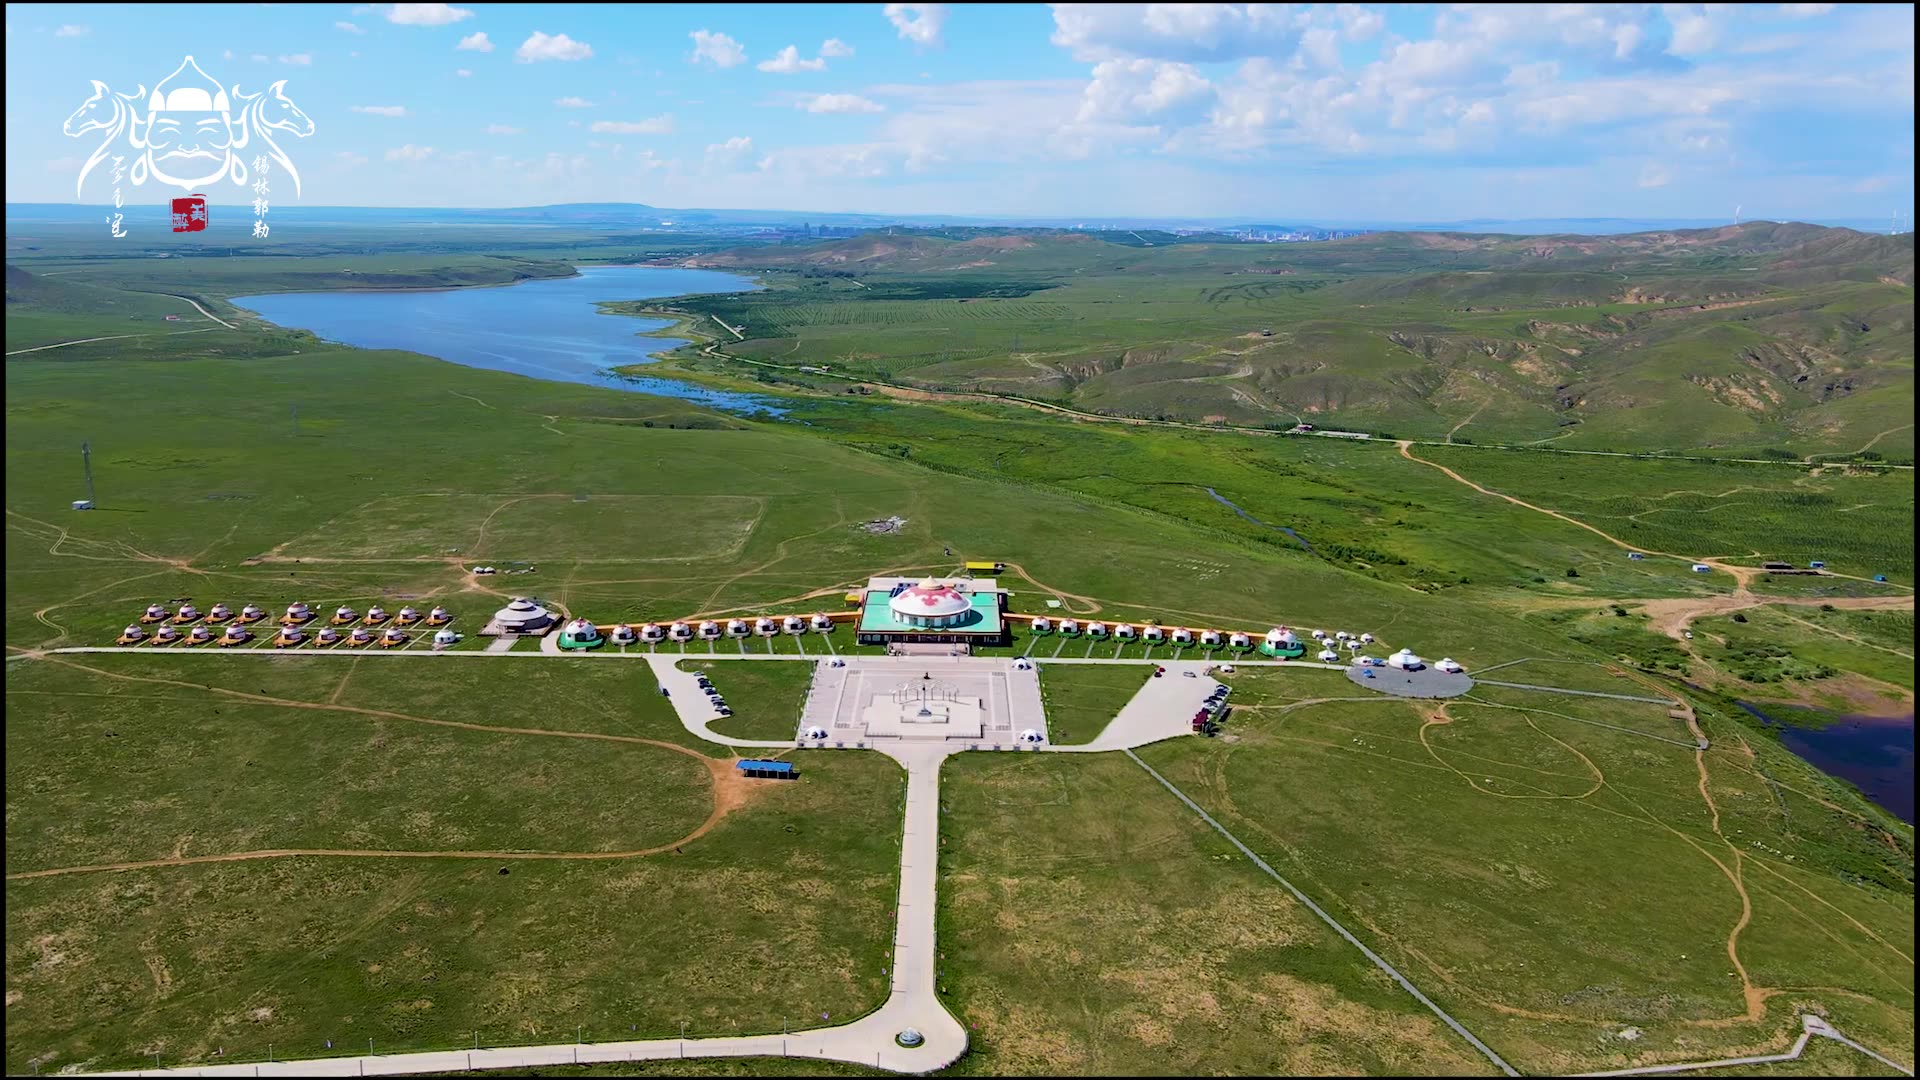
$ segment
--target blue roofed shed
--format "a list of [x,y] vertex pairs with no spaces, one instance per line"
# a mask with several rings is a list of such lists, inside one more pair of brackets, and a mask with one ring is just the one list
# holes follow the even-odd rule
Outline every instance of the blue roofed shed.
[[736,768],[750,778],[792,779],[798,776],[797,770],[791,762],[760,759],[744,759],[736,762]]

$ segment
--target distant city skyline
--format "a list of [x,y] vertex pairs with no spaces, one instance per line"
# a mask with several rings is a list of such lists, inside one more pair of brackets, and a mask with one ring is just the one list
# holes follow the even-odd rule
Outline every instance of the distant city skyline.
[[[99,134],[70,119],[101,83],[117,94],[150,93],[190,55],[211,80],[250,99],[278,81],[312,126],[278,141],[302,182],[298,197],[281,166],[271,196],[276,206],[505,207],[605,201],[748,210],[1001,218],[1186,218],[1300,224],[1584,218],[1910,220],[1913,204],[1913,9],[1911,5],[1028,5],[684,5],[620,8],[567,5],[268,5],[207,8],[200,23],[145,6],[16,4],[7,7],[7,202],[70,202]],[[81,203],[111,207],[110,158],[88,172]],[[184,193],[149,181],[122,194],[144,208]],[[212,202],[241,201],[246,188],[224,181]]]

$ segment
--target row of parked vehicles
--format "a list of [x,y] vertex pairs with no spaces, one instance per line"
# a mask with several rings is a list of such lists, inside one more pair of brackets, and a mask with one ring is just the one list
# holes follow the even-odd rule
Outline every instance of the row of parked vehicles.
[[732,715],[732,711],[704,671],[696,675],[698,685],[705,694],[720,716],[725,717]]
[[1192,731],[1196,733],[1210,735],[1215,733],[1226,712],[1228,698],[1231,692],[1231,687],[1223,684],[1218,686],[1208,695],[1202,708],[1195,713],[1192,719]]

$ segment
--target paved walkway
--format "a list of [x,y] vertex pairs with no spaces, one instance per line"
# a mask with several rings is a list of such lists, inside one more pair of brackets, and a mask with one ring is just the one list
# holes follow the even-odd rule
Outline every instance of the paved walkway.
[[1801,1057],[1811,1038],[1817,1036],[1833,1039],[1907,1076],[1914,1076],[1913,1070],[1887,1058],[1846,1037],[1820,1017],[1804,1013],[1801,1018],[1803,1030],[1787,1052],[1781,1054],[1748,1056],[1697,1062],[1677,1063],[1570,1075],[1577,1077],[1608,1077],[1668,1074],[1715,1068],[1734,1068],[1777,1063],[1795,1060]]
[[[1158,678],[1148,677],[1142,687],[1092,742],[1078,745],[1045,745],[1044,750],[1067,753],[1091,753],[1127,749],[1191,733],[1191,717],[1205,705],[1206,698],[1221,684],[1202,672],[1213,665],[1205,661],[1181,661],[1165,663],[1166,674]],[[1059,660],[1047,660],[1039,663],[1043,670]]]
[[[793,748],[793,740],[752,740],[733,737],[711,731],[708,725],[722,717],[698,683],[698,673],[677,668],[676,662],[683,659],[697,659],[705,657],[686,657],[676,653],[645,655],[661,687],[666,690],[676,713],[686,730],[704,740],[734,747],[763,748]],[[711,654],[715,659],[741,659],[723,654]]]

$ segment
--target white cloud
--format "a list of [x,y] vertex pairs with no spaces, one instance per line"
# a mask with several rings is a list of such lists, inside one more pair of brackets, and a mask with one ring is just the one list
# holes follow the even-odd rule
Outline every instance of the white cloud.
[[591,108],[595,107],[594,103],[585,99],[575,96],[569,96],[556,99],[553,103],[556,106],[566,108]]
[[[1054,31],[1051,43],[1070,50],[1076,59],[1087,61],[1137,57],[1188,61],[1223,60],[1259,55],[1273,57],[1291,52],[1307,17],[1283,4],[1215,4],[1053,4]],[[1346,24],[1370,35],[1379,28],[1357,13],[1349,16]]]
[[899,38],[911,41],[920,46],[939,46],[941,42],[941,30],[947,15],[947,5],[938,3],[888,3],[884,9],[884,15],[896,29]]
[[591,47],[585,43],[573,41],[564,33],[552,36],[536,31],[516,50],[516,61],[524,63],[543,61],[576,61],[590,58],[593,54]]
[[1379,11],[1354,4],[1338,4],[1335,13],[1336,20],[1340,23],[1345,39],[1351,42],[1366,41],[1384,29],[1386,19]]
[[[1873,194],[1885,191],[1895,182],[1896,178],[1884,175],[1866,177],[1848,186],[1845,190],[1850,193],[1859,194]],[[1824,5],[1798,5],[1810,7],[1819,7]]]
[[460,39],[456,46],[456,50],[473,51],[487,53],[494,51],[496,45],[491,42],[486,32],[476,32]]
[[360,35],[364,35],[366,31],[354,23],[346,21],[336,21],[333,26],[339,30],[353,34]]
[[1833,3],[1784,3],[1779,5],[1781,12],[1790,18],[1807,18],[1823,15],[1832,11],[1837,5]]
[[876,113],[884,111],[884,107],[866,98],[851,93],[816,94],[797,103],[797,107],[812,113],[823,114]]
[[487,135],[508,136],[526,134],[524,129],[496,123],[488,125],[484,130]]
[[757,68],[762,71],[783,74],[793,74],[805,71],[820,71],[826,68],[825,58],[806,60],[800,58],[797,46],[789,45],[780,50],[772,59],[758,63]]
[[253,53],[250,58],[253,62],[260,63],[265,63],[269,62],[269,57],[264,54]]
[[731,68],[747,60],[745,51],[738,41],[725,34],[701,29],[688,34],[696,45],[689,62],[697,63],[709,61],[719,68]]
[[224,50],[222,56],[224,60],[231,61],[235,59],[236,55],[232,50],[228,49],[229,50]]
[[64,38],[84,36],[90,33],[90,26],[78,24],[63,24],[56,29],[55,36]]
[[844,58],[854,56],[855,48],[836,38],[829,38],[821,44],[819,55],[826,58]]
[[281,55],[277,59],[279,64],[293,66],[311,66],[312,62],[311,54],[300,53],[302,54]]
[[395,3],[386,10],[386,17],[389,22],[402,25],[429,26],[447,25],[470,17],[474,14],[472,10],[455,7],[444,3]]
[[1664,187],[1671,182],[1671,175],[1665,167],[1656,162],[1649,162],[1642,168],[1636,185],[1642,189],[1650,189]]
[[469,69],[462,68],[456,70],[455,74],[460,78],[471,77],[474,73]]
[[1683,57],[1695,55],[1711,50],[1717,42],[1719,30],[1706,5],[1666,4],[1661,8],[1671,27],[1672,33],[1667,51],[1673,55]]
[[1213,96],[1212,84],[1189,64],[1136,59],[1104,61],[1094,67],[1092,80],[1086,87],[1078,117],[1079,121],[1149,119],[1178,108],[1196,106]]
[[705,149],[705,167],[711,170],[733,171],[752,159],[754,147],[751,138],[746,136],[735,136],[722,143],[710,144]]
[[390,149],[384,154],[387,161],[399,161],[422,162],[435,155],[437,151],[432,147],[423,147],[407,144],[397,148]]
[[407,116],[405,107],[400,105],[380,106],[363,106],[358,105],[350,107],[350,112],[394,118]]
[[674,119],[671,113],[636,122],[610,121],[596,121],[590,127],[591,132],[603,134],[633,134],[652,135],[671,134],[674,129]]
[[335,159],[343,168],[355,168],[368,163],[370,159],[360,154],[349,151],[341,151],[335,153]]

